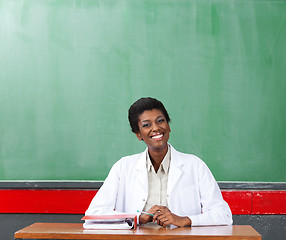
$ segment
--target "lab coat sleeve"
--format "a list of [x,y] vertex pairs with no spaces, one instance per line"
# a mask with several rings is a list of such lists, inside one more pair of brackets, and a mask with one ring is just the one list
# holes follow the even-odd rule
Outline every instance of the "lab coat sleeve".
[[202,213],[197,215],[189,216],[192,222],[192,226],[213,225],[232,225],[233,220],[232,219],[232,214],[230,209],[227,203],[223,199],[221,192],[217,183],[209,169],[203,161],[198,166],[198,180],[202,209]]
[[94,197],[90,204],[90,205],[85,213],[85,215],[99,215],[114,214],[114,211],[117,197],[118,193],[118,189],[120,178],[120,170],[121,166],[120,161],[119,161],[114,164],[109,173],[103,184]]

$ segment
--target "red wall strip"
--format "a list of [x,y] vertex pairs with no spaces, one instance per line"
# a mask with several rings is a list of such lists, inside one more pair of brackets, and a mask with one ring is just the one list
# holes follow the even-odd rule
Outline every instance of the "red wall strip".
[[[83,214],[88,207],[92,199],[97,191],[95,190],[0,190],[0,213],[45,213],[68,214]],[[229,205],[234,215],[245,214],[286,214],[286,191],[246,191],[224,190],[222,192],[224,198]]]
[[253,196],[252,209],[253,214],[286,214],[286,191],[256,191],[258,192],[253,192]]
[[248,214],[252,214],[252,192],[250,191],[222,191],[222,194],[224,199],[229,205],[233,214],[237,215]]
[[0,213],[52,213],[75,214],[83,214],[86,210],[90,202],[97,191],[95,190],[0,190]]

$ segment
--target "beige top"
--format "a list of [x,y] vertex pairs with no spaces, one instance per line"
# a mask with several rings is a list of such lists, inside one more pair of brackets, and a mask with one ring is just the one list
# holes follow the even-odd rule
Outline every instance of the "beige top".
[[168,208],[167,199],[167,190],[168,176],[171,157],[170,151],[170,147],[168,145],[168,150],[157,172],[157,174],[155,171],[150,159],[150,157],[147,150],[146,163],[146,165],[148,173],[148,197],[145,205],[143,209],[143,211],[148,211],[152,206],[156,205],[167,206]]

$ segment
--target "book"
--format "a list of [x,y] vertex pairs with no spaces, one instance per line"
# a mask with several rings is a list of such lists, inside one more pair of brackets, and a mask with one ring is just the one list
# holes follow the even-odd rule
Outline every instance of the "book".
[[81,220],[85,220],[85,222],[82,226],[86,229],[136,229],[137,227],[137,215],[135,214],[115,214],[111,215],[88,215],[84,216]]

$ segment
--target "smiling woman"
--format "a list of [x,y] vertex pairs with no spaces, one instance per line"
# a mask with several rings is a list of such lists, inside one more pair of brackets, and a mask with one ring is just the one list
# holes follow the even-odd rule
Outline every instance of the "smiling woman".
[[170,127],[165,117],[161,111],[157,109],[147,110],[142,113],[139,117],[138,126],[139,124],[139,130],[136,134],[137,138],[144,141],[148,147],[148,151],[153,165],[154,165],[153,161],[160,165],[163,159],[167,152],[168,148],[168,144],[170,129]]
[[[156,99],[152,98],[141,98],[131,105],[128,116],[131,128],[135,134],[139,141],[144,141],[148,148],[142,153],[130,156],[124,157],[115,163],[104,183],[92,201],[85,215],[108,214],[112,214],[114,211],[122,213],[132,213],[138,215],[138,223],[143,224],[153,221],[164,227],[171,224],[181,227],[188,226],[211,225],[232,225],[232,215],[229,206],[223,199],[219,188],[212,174],[204,162],[194,155],[181,153],[175,150],[168,142],[171,130],[169,125],[170,119],[168,114],[162,103]],[[145,215],[142,211],[150,213]]]

